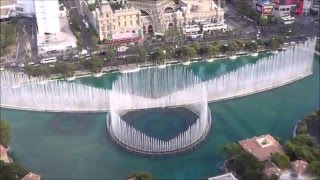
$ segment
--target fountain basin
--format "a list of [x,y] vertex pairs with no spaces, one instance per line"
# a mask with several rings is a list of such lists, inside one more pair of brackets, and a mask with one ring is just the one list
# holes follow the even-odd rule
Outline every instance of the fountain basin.
[[107,115],[107,129],[109,134],[116,144],[128,151],[140,154],[149,155],[163,155],[181,153],[193,149],[203,141],[210,131],[211,125],[211,111],[206,107],[202,110],[194,109],[190,106],[183,106],[185,107],[165,108],[159,108],[129,111],[123,113],[118,117],[120,117],[118,122],[113,115]]

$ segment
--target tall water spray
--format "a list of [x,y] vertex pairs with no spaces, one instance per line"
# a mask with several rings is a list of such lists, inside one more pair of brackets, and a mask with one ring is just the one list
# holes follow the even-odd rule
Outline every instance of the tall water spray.
[[[207,93],[205,87],[201,84],[199,80],[193,73],[186,71],[186,69],[174,67],[176,68],[164,69],[149,69],[145,70],[139,75],[126,75],[121,77],[113,84],[113,88],[110,94],[110,115],[107,120],[109,133],[118,144],[131,151],[146,154],[167,154],[180,152],[192,148],[202,141],[208,133],[211,126],[211,116],[207,104]],[[193,112],[198,115],[198,118],[194,124],[190,125],[186,131],[182,132],[176,137],[166,141],[151,137],[143,133],[131,126],[121,119],[122,114],[131,109],[141,109],[155,107],[166,107],[171,104],[173,100],[178,100],[169,96],[176,91],[183,92],[186,96],[183,98],[187,98],[190,96],[197,96],[198,103],[184,106],[188,110]],[[144,99],[137,107],[135,101],[137,97],[141,97]],[[195,85],[199,84],[195,90],[193,87],[193,91],[189,91],[187,88],[197,86]],[[164,99],[164,101],[160,101],[157,99]]]
[[[155,73],[156,69],[149,69],[134,73],[130,73],[125,75],[113,84],[112,94],[117,97],[119,102],[124,103],[123,107],[134,109],[173,106],[179,106],[201,102],[203,98],[198,96],[204,87],[207,93],[207,101],[217,101],[246,95],[259,92],[281,86],[304,77],[312,73],[312,68],[315,45],[315,39],[311,39],[302,44],[297,45],[275,55],[261,59],[255,64],[249,64],[236,70],[210,80],[202,82],[185,69],[173,68],[171,67]],[[60,81],[49,82],[44,78],[33,78],[22,74],[5,71],[1,71],[1,87],[0,91],[1,95],[1,106],[9,108],[45,111],[105,111],[110,110],[110,105],[109,90],[97,88],[79,84]],[[161,81],[161,83],[154,83],[153,81]],[[171,74],[175,71],[178,75]],[[147,72],[151,70],[154,74]],[[185,81],[181,81],[184,77]]]

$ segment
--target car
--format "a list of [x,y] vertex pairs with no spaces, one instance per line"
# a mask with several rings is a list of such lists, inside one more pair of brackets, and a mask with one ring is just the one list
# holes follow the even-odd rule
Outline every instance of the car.
[[291,44],[289,45],[293,45],[297,43],[293,41],[289,43]]
[[24,63],[20,63],[18,66],[22,68],[26,67],[25,66]]
[[69,56],[63,56],[63,60],[69,60]]
[[0,69],[1,71],[5,69],[4,66],[1,66]]
[[34,67],[39,67],[41,65],[39,64],[34,64]]
[[55,65],[51,64],[48,66],[51,68],[55,67]]
[[34,65],[35,63],[31,61],[31,62],[28,63],[28,65]]
[[16,63],[14,63],[10,64],[11,67],[15,67],[16,65]]

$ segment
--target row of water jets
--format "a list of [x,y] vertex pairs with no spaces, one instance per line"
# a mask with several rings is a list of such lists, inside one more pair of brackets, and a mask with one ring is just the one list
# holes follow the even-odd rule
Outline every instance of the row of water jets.
[[216,101],[250,94],[280,86],[288,83],[308,75],[312,73],[313,55],[313,51],[315,47],[315,39],[310,39],[303,44],[299,44],[273,56],[263,58],[255,64],[248,64],[236,70],[210,80],[202,82],[189,71],[183,67],[170,67],[163,69],[154,68],[142,70],[139,72],[126,74],[119,77],[113,84],[112,90],[103,89],[80,84],[61,81],[49,81],[44,78],[35,78],[7,71],[1,71],[1,87],[0,91],[1,95],[1,106],[9,108],[45,111],[107,111],[111,109],[111,96],[117,96],[117,101],[121,103],[121,109],[137,109],[158,107],[177,106],[201,102],[203,98],[200,94],[205,93],[208,101]]

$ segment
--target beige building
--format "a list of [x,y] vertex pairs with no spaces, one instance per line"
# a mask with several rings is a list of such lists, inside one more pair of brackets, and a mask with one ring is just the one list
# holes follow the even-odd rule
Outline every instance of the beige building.
[[117,10],[113,10],[108,2],[103,1],[94,13],[97,21],[97,30],[100,40],[110,40],[108,41],[116,40],[120,40],[122,41],[138,39],[142,36],[141,23],[140,15],[140,11],[133,8],[121,8]]

